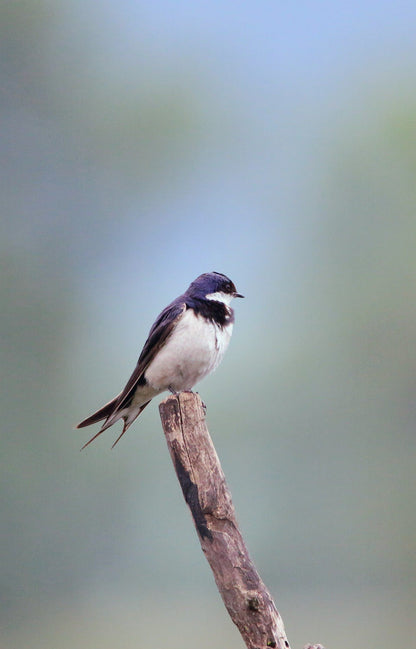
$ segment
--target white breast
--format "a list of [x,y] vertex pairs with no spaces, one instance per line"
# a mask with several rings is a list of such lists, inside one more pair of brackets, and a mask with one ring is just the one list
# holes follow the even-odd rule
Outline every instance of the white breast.
[[170,338],[151,363],[145,373],[146,380],[157,390],[165,390],[170,387],[176,391],[189,390],[200,380],[215,369],[219,365],[228,346],[232,332],[233,325],[231,323],[222,328],[200,316],[195,315],[193,309],[188,309],[184,313]]

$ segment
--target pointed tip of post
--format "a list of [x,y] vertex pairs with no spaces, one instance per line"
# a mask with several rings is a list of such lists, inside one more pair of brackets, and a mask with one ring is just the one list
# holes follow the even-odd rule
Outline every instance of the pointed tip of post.
[[169,394],[165,399],[161,401],[159,405],[159,409],[164,406],[168,404],[179,403],[177,404],[194,401],[195,404],[200,403],[203,407],[204,405],[198,393],[190,390],[183,391],[173,394]]
[[172,394],[166,397],[159,405],[159,411],[162,421],[167,420],[171,417],[177,417],[182,418],[183,415],[191,411],[200,412],[199,418],[205,419],[206,407],[198,393],[195,393],[191,391],[183,391],[176,394]]
[[179,394],[169,394],[166,398],[161,401],[158,406],[161,417],[163,414],[173,410],[179,410],[180,406],[179,398]]
[[205,420],[206,410],[206,406],[200,397],[199,393],[190,391],[184,391],[178,394],[178,398],[179,406],[182,412],[188,412],[192,411],[196,412],[200,411],[200,418]]

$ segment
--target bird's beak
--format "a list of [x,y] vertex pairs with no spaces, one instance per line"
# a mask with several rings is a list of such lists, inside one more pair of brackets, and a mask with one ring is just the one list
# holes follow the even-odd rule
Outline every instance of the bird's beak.
[[245,296],[239,293],[234,293],[233,296],[235,298],[244,298]]

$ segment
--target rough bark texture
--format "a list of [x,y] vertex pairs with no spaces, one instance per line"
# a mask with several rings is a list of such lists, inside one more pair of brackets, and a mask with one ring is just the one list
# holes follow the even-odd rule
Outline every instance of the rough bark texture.
[[239,629],[248,649],[267,649],[271,647],[286,649],[290,647],[281,618],[270,595],[251,560],[238,527],[230,493],[217,455],[205,423],[205,411],[199,395],[190,392],[184,392],[164,399],[159,408],[163,427],[170,452],[183,493],[192,515],[202,548],[213,572],[217,586],[230,616]]

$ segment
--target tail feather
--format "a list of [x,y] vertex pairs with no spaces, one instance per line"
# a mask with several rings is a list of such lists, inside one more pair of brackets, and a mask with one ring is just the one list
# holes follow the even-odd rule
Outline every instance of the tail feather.
[[76,427],[77,429],[85,427],[106,419],[108,419],[113,412],[115,408],[116,404],[118,400],[118,396],[111,401],[104,405],[104,406],[87,418],[79,423]]
[[151,399],[142,405],[135,416],[129,422],[128,418],[128,414],[123,415],[123,411],[116,410],[114,413],[114,407],[118,397],[116,397],[113,401],[106,405],[98,411],[85,420],[78,424],[77,428],[81,428],[105,419],[104,423],[98,432],[88,441],[84,444],[81,450],[85,449],[93,441],[106,430],[114,424],[118,419],[123,418],[124,422],[122,433],[121,433],[112,446],[113,449],[129,427],[137,417],[150,402]]
[[[127,430],[129,427],[137,417],[150,402],[150,400],[149,400],[140,407],[140,409],[135,417],[130,422],[126,419],[124,419],[124,423],[122,432],[113,444],[111,448],[113,449],[118,442]],[[103,432],[102,430],[99,432]]]
[[83,450],[100,435],[105,431],[108,426],[104,425],[91,439],[84,444],[80,450],[82,451]]

